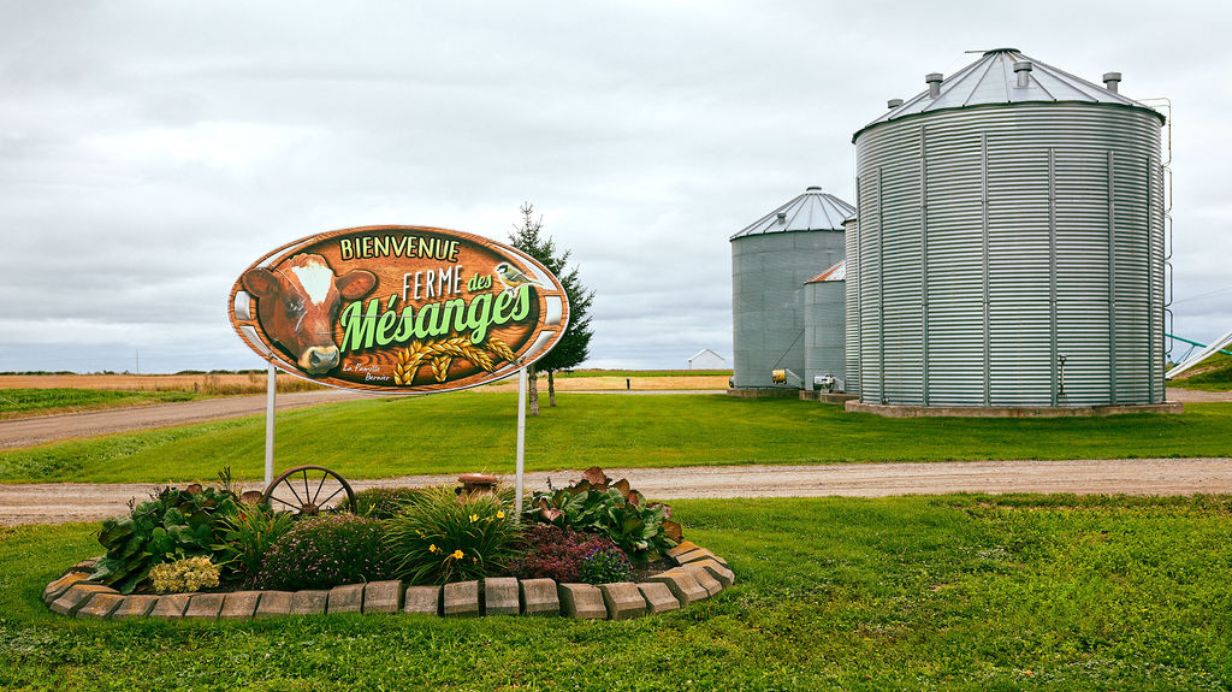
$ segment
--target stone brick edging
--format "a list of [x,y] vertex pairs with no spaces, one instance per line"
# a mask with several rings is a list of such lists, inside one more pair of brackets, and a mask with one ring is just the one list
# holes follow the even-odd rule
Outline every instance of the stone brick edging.
[[572,618],[620,620],[679,609],[691,603],[711,597],[735,583],[735,576],[723,558],[687,540],[667,553],[676,566],[651,576],[641,583],[626,582],[599,585],[558,583],[550,579],[522,579],[498,577],[433,586],[408,586],[397,580],[338,586],[327,590],[206,592],[160,595],[123,595],[110,587],[88,581],[96,560],[84,560],[47,585],[41,597],[53,612],[72,617],[104,619],[151,618],[184,619],[245,619],[289,615],[314,615],[334,613],[403,613],[451,616],[512,615],[561,615]]

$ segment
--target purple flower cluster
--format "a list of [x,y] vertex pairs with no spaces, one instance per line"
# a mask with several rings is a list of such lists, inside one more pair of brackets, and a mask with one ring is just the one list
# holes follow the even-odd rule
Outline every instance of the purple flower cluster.
[[384,541],[384,531],[382,522],[348,514],[337,514],[306,519],[299,522],[271,546],[264,559],[256,582],[260,588],[289,590],[321,588],[390,578],[394,572],[392,559]]

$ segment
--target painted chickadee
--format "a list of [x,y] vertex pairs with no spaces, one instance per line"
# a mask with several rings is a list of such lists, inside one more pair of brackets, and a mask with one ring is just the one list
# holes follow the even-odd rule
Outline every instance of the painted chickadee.
[[505,287],[505,290],[511,292],[523,285],[532,285],[543,288],[543,284],[536,280],[532,279],[520,270],[507,263],[502,262],[494,268],[498,278]]

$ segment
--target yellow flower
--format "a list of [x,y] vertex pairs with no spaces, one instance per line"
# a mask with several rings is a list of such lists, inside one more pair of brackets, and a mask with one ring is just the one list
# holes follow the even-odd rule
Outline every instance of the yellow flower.
[[459,548],[453,552],[451,556],[455,559],[461,559],[465,556]]
[[478,521],[479,517],[477,514],[471,514],[469,518],[470,518],[470,522],[474,523],[474,522]]
[[504,519],[506,514],[502,511],[504,510],[499,510],[496,514],[496,518],[499,519]]
[[434,554],[438,550],[435,544],[431,544],[429,547],[429,551]]

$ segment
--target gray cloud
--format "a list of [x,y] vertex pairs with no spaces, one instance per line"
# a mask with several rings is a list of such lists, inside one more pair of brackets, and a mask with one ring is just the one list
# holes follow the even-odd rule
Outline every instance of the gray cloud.
[[1232,279],[1224,259],[1232,255],[1232,210],[1223,191],[1232,92],[1221,88],[1232,61],[1219,50],[1232,10],[1215,4],[1188,4],[1044,2],[995,14],[986,3],[905,6],[899,3],[440,3],[47,3],[0,1],[0,366],[0,369],[128,369],[139,346],[144,369],[251,367],[259,362],[231,333],[222,305],[233,280],[250,261],[288,240],[326,229],[373,223],[432,224],[504,238],[523,200],[534,201],[559,244],[573,249],[585,281],[596,289],[594,365],[678,367],[702,346],[730,355],[729,235],[813,183],[852,200],[852,132],[876,116],[887,98],[916,94],[927,71],[951,72],[971,59],[961,51],[1009,44],[1090,79],[1117,68],[1131,97],[1169,95],[1176,102],[1176,330],[1204,340],[1232,328]]

